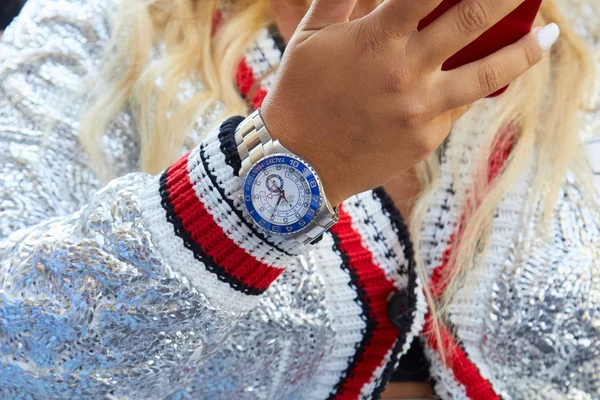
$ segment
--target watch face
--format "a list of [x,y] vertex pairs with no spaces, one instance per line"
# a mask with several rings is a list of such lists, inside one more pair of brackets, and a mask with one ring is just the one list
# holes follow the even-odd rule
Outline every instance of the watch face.
[[313,220],[320,206],[321,197],[318,182],[312,170],[300,159],[287,155],[273,155],[264,158],[252,167],[246,178],[244,185],[244,204],[252,219],[265,230],[275,233],[288,234],[302,230]]

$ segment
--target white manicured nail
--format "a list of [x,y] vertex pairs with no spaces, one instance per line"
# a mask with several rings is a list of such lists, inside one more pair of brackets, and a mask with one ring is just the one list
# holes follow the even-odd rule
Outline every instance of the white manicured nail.
[[560,30],[559,26],[555,23],[551,23],[536,32],[536,36],[539,43],[541,47],[544,52],[548,51],[554,44],[560,36]]

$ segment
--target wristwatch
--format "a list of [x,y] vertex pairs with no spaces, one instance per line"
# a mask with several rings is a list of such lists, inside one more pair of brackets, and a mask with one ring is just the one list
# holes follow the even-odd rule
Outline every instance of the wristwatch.
[[263,232],[270,235],[284,235],[288,238],[305,244],[314,242],[325,232],[339,220],[339,208],[331,206],[325,194],[321,180],[316,172],[307,161],[289,151],[277,140],[272,139],[266,128],[259,108],[243,121],[236,129],[235,136],[238,152],[242,162],[239,175],[242,180],[243,194],[243,206],[248,218]]

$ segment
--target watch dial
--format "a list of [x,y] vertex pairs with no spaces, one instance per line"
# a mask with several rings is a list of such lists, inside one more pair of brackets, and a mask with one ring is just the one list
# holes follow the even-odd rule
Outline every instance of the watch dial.
[[283,155],[272,155],[258,162],[249,173],[244,186],[245,207],[255,222],[265,229],[278,233],[292,233],[305,227],[314,217],[320,205],[320,191],[314,174],[300,159]]

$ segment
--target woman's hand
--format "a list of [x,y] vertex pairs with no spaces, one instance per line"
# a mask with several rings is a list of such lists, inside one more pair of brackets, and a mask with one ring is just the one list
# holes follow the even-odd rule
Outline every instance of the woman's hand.
[[416,32],[417,23],[435,8],[442,0],[387,0],[364,18],[348,21],[357,0],[315,0],[288,45],[279,71],[277,81],[263,104],[262,113],[270,133],[290,150],[309,161],[319,172],[331,203],[336,204],[357,193],[383,185],[400,172],[416,165],[436,149],[448,134],[452,123],[464,113],[470,104],[502,88],[536,64],[558,36],[558,28],[554,25],[537,34],[531,33],[519,41],[482,60],[451,71],[441,71],[442,63],[521,4],[524,0],[464,0],[422,31]]

